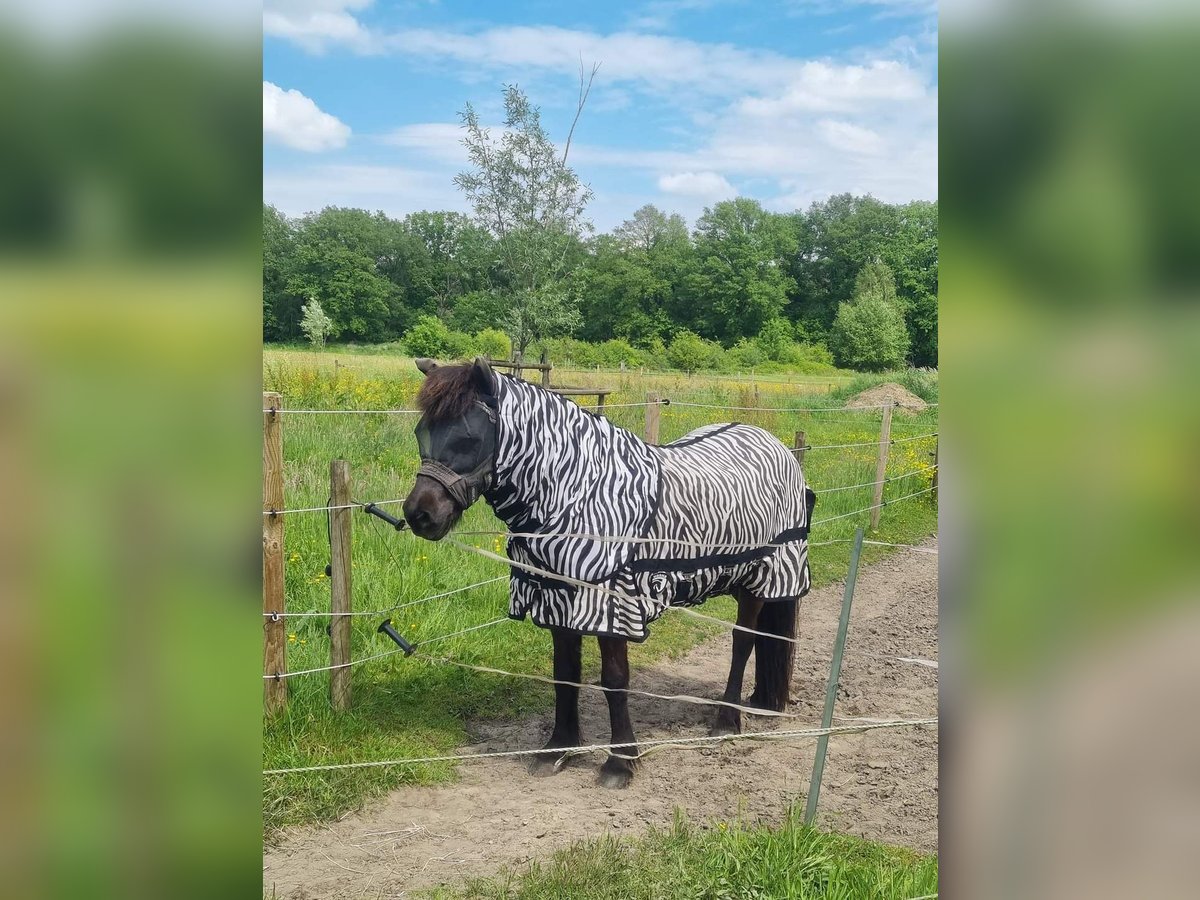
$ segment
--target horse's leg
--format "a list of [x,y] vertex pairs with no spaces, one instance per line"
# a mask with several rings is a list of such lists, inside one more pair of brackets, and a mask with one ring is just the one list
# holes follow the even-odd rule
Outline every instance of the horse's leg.
[[[578,688],[561,684],[555,684],[556,705],[554,729],[544,749],[550,751],[579,746],[581,742],[578,707]],[[560,629],[552,629],[554,653],[553,675],[556,680],[579,683],[581,679],[581,650],[582,638],[580,634]],[[553,774],[563,754],[555,751],[534,755],[530,764],[530,773],[538,775]]]
[[[637,750],[632,744],[635,739],[628,711],[628,695],[622,690],[610,690],[605,692],[610,714],[612,744],[629,742],[630,746],[612,750],[610,756],[601,767],[599,781],[602,786],[613,788],[625,788],[631,781],[634,769]],[[630,678],[626,639],[598,637],[602,660],[601,683],[605,688],[623,689],[628,687]]]
[[[723,699],[726,703],[740,703],[745,669],[751,652],[755,644],[755,635],[735,629],[733,633],[731,666]],[[748,592],[737,588],[735,595],[738,601],[737,624],[745,628],[755,628],[763,603]],[[741,711],[726,706],[721,708],[710,731],[713,735],[741,733]]]

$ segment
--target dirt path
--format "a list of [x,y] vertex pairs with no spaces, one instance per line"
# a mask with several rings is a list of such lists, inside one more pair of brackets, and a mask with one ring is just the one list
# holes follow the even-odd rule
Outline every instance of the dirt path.
[[[771,743],[731,742],[715,748],[661,751],[647,758],[629,790],[611,791],[594,784],[600,756],[576,761],[551,778],[530,778],[523,760],[508,758],[463,764],[461,782],[449,786],[404,788],[333,825],[293,830],[264,854],[264,888],[282,898],[399,897],[412,890],[482,874],[549,854],[578,839],[602,834],[637,835],[649,825],[669,825],[676,806],[694,820],[779,820],[792,802],[806,795],[815,741]],[[842,716],[916,719],[937,714],[937,670],[864,654],[937,659],[937,555],[902,551],[860,572],[836,710]],[[908,728],[832,736],[820,801],[819,823],[824,827],[924,850],[937,848],[938,769],[936,728]],[[815,591],[802,601],[792,706],[803,720],[781,720],[785,729],[819,721],[843,586],[837,583]],[[634,687],[659,692],[719,697],[727,673],[730,637],[722,636],[699,646],[683,658],[634,675]],[[640,738],[704,735],[714,708],[630,696],[631,715]],[[518,724],[481,726],[468,752],[541,746],[550,728],[551,714]],[[608,740],[607,712],[600,692],[583,692],[581,708],[585,740]],[[776,720],[747,716],[743,730],[771,730]]]

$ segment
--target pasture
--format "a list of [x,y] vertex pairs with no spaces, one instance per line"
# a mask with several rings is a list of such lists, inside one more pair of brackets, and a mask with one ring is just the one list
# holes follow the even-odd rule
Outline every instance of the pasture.
[[[854,527],[867,522],[876,462],[881,411],[836,409],[853,393],[881,379],[818,379],[794,382],[635,373],[563,372],[572,385],[613,388],[605,415],[640,435],[646,418],[643,403],[649,390],[684,404],[662,407],[660,441],[668,442],[705,423],[740,420],[768,429],[790,446],[800,429],[807,435],[806,477],[818,494],[810,554],[815,586],[844,578]],[[409,659],[398,654],[353,667],[353,708],[337,715],[329,709],[327,672],[291,677],[287,709],[264,722],[264,768],[278,768],[448,754],[467,741],[469,723],[514,720],[548,708],[552,700],[550,687]],[[504,617],[508,605],[504,565],[394,531],[374,518],[355,511],[353,553],[354,609],[380,613],[353,617],[352,646],[355,660],[394,648],[375,628],[389,614],[406,638],[424,641]],[[401,499],[410,488],[418,462],[412,414],[329,415],[283,414],[286,508],[323,507],[329,496],[329,461],[337,456],[349,460],[356,501]],[[286,410],[411,410],[421,378],[409,358],[386,354],[269,350],[264,351],[264,389],[281,392]],[[269,833],[283,826],[334,819],[370,798],[405,784],[431,784],[454,779],[456,770],[447,762],[266,777],[264,781],[264,825]],[[290,514],[284,519],[289,672],[329,665],[329,583],[324,571],[330,555],[324,512]],[[937,431],[938,409],[916,413],[895,411],[887,475],[881,526],[870,538],[883,542],[914,544],[936,530],[937,511],[931,493],[933,437],[911,439]],[[530,623],[507,621],[437,642],[437,652],[454,660],[549,676],[550,636]],[[630,649],[634,672],[723,631],[721,626],[670,614],[653,625],[651,639]],[[504,530],[485,505],[478,502],[464,517],[459,532]],[[908,375],[906,385],[933,403],[937,401],[937,379]],[[462,538],[488,550],[504,552],[501,538],[485,533]],[[704,605],[703,612],[729,619],[735,604],[724,597]],[[597,676],[596,642],[586,641],[584,680]],[[867,565],[892,551],[871,545],[863,551]],[[423,602],[425,597],[488,581],[473,590]]]

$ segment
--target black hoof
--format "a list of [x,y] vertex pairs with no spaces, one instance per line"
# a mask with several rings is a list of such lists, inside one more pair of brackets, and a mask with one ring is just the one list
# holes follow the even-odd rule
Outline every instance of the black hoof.
[[568,764],[571,757],[569,750],[581,743],[579,736],[573,738],[557,739],[552,737],[542,751],[532,756],[527,769],[531,775],[542,777],[555,774]]
[[611,789],[623,789],[629,786],[633,777],[632,764],[626,760],[620,760],[610,757],[600,769],[598,780],[600,786]]
[[709,733],[712,736],[719,736],[733,734],[740,734],[742,730],[740,720],[717,719],[710,728]]
[[529,774],[536,777],[546,777],[556,774],[566,763],[567,754],[562,752],[554,752],[550,753],[543,753],[533,756],[530,761],[528,767]]

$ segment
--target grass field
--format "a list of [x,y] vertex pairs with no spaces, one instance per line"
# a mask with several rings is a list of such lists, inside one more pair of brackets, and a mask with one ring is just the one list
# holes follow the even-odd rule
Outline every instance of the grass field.
[[[264,766],[268,768],[439,755],[451,752],[466,739],[465,722],[476,717],[508,719],[546,708],[553,701],[548,687],[417,661],[398,654],[354,667],[352,710],[336,716],[329,708],[327,672],[291,678],[288,708],[264,723]],[[642,401],[648,391],[691,403],[765,408],[749,412],[675,406],[662,409],[661,441],[672,440],[703,424],[735,420],[764,426],[791,446],[795,431],[805,429],[810,446],[876,442],[880,411],[774,412],[770,407],[835,407],[852,392],[882,378],[847,380],[831,391],[828,383],[759,383],[686,376],[572,372],[571,384],[614,388],[609,405]],[[399,499],[409,491],[418,461],[411,415],[284,415],[285,503],[288,508],[322,506],[329,497],[329,461],[338,456],[350,461],[355,500]],[[353,618],[354,658],[395,649],[376,629],[391,607],[507,574],[504,565],[396,532],[372,517],[355,512],[353,554],[354,609],[381,613]],[[264,389],[282,392],[285,409],[411,409],[421,379],[410,358],[268,349],[264,353]],[[455,777],[448,763],[264,777],[265,829],[335,817],[370,797],[405,783],[434,783]],[[329,550],[324,513],[300,513],[285,519],[286,594],[289,613],[329,611]],[[550,674],[550,635],[526,623],[506,622],[435,644],[439,655],[524,672]],[[390,613],[402,635],[421,642],[506,615],[507,584],[499,582]],[[808,451],[805,472],[814,489],[863,484],[874,477],[876,446]],[[630,649],[635,668],[683,651],[721,626],[671,615],[654,624],[651,639]],[[876,540],[911,544],[936,529],[936,508],[929,493],[886,507]],[[933,437],[893,445],[887,475],[918,474],[886,484],[885,498],[899,498],[930,486]],[[292,671],[329,665],[327,616],[289,618],[288,668]],[[849,541],[812,548],[813,579],[819,584],[843,578],[848,564]],[[819,495],[815,522],[870,505],[870,486]],[[917,414],[895,413],[894,439],[937,431],[937,408]],[[865,512],[815,527],[811,541],[847,540],[868,517]],[[466,513],[459,530],[502,530],[503,526],[481,502]],[[613,408],[607,415],[621,425],[642,434],[644,408]],[[585,679],[598,676],[595,642],[585,642]],[[728,617],[735,606],[727,597],[706,603],[705,612]],[[936,402],[936,379],[908,383]],[[492,551],[502,547],[494,536],[467,539]],[[888,551],[868,546],[867,562]]]
[[639,840],[624,841],[607,837],[581,843],[556,854],[551,860],[489,878],[469,881],[463,888],[429,892],[430,900],[555,900],[567,897],[587,897],[591,900],[691,900],[695,898],[780,898],[834,900],[906,900],[934,895],[938,892],[938,858],[847,836],[825,833],[802,826],[798,815],[777,828],[728,823],[697,826],[678,818],[671,829],[651,830]]

